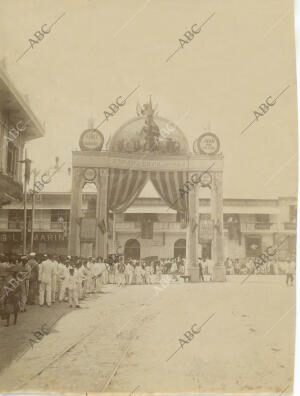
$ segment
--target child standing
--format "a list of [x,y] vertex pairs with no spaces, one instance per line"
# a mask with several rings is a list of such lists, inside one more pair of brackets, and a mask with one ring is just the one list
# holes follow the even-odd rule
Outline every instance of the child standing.
[[[6,317],[6,321],[7,321],[5,326],[8,327],[10,323],[10,316],[13,312],[14,316],[14,325],[16,325],[17,321],[18,312],[20,311],[21,295],[21,288],[16,278],[17,272],[13,272],[11,278],[9,279],[7,293],[4,299],[4,313]],[[15,282],[11,282],[13,279]]]
[[79,282],[76,272],[75,274],[75,269],[72,267],[70,267],[69,270],[70,274],[68,282],[69,300],[69,306],[75,308],[82,308],[79,306],[78,299],[78,286]]

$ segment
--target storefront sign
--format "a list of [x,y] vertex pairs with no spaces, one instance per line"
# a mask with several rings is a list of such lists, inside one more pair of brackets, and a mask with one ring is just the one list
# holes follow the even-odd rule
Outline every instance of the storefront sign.
[[8,242],[12,241],[19,242],[22,240],[22,233],[20,232],[0,232],[0,242]]
[[[37,242],[45,242],[52,241],[56,242],[65,241],[65,237],[63,232],[56,232],[58,233],[50,232],[35,232],[34,235],[34,241]],[[20,232],[0,232],[0,242],[22,242],[23,238],[23,234]],[[27,239],[30,239],[30,233],[27,233]]]
[[64,233],[59,232],[55,233],[47,232],[35,232],[34,235],[34,241],[41,242],[56,241],[54,242],[64,241],[65,239]]

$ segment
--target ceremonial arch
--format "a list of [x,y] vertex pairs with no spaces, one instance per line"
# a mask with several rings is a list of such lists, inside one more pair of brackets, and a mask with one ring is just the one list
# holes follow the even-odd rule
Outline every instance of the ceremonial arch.
[[[225,281],[225,275],[223,245],[223,196],[222,192],[223,156],[220,152],[220,144],[216,135],[209,133],[202,134],[193,144],[193,151],[189,150],[187,139],[181,130],[173,123],[156,115],[150,101],[139,109],[138,116],[130,120],[115,132],[106,151],[103,148],[104,137],[99,130],[91,128],[83,132],[80,138],[80,151],[72,152],[72,188],[69,251],[71,255],[84,255],[81,249],[82,243],[89,243],[94,256],[107,257],[109,244],[112,237],[110,230],[110,213],[124,213],[138,197],[148,180],[150,180],[163,201],[171,208],[182,214],[183,222],[182,226],[186,232],[186,265],[185,272],[194,281],[199,280],[199,270],[197,266],[198,244],[205,232],[207,238],[211,238],[213,269],[213,280],[218,281]],[[96,187],[95,210],[93,216],[83,215],[81,205],[82,188],[88,183],[94,183]],[[211,189],[211,218],[200,226],[201,207],[199,205],[200,191],[203,187]],[[133,244],[130,249],[139,248]]]

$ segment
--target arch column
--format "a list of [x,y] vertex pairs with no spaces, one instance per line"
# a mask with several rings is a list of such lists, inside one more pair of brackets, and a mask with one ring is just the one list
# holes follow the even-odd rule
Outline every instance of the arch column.
[[69,254],[73,256],[80,256],[80,218],[82,213],[81,210],[81,191],[82,187],[81,172],[80,168],[73,168],[72,175],[72,191],[71,200],[70,223],[70,229],[68,250]]
[[108,252],[108,186],[109,168],[101,168],[97,170],[97,194],[96,217],[96,241],[95,246],[96,256],[102,256],[103,258],[107,258]]
[[[198,191],[196,185],[194,191],[193,190],[188,193],[188,220],[186,234],[186,256],[185,275],[191,275],[191,281],[195,281],[199,280],[199,269],[197,266],[197,214],[197,197]],[[191,175],[189,173],[189,181]]]
[[214,222],[214,229],[212,245],[212,258],[214,263],[213,272],[213,281],[226,281],[226,273],[224,263],[224,256],[223,223],[223,199],[222,172],[213,172],[212,178],[213,178],[212,182],[211,201],[212,218]]

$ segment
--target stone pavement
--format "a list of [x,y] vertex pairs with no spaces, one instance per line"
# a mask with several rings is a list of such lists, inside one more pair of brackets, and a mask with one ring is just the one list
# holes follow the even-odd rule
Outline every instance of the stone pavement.
[[[158,392],[208,393],[212,392],[261,393],[291,393],[293,378],[295,315],[295,288],[285,286],[284,276],[251,276],[245,284],[241,284],[242,276],[233,276],[225,283],[193,283],[171,284],[156,295],[154,286],[144,285],[121,288],[111,285],[105,287],[105,293],[83,303],[84,309],[68,312],[56,323],[52,332],[1,373],[0,377],[1,391],[74,393],[97,392],[119,392],[128,395],[135,389],[135,394]],[[209,317],[210,319],[192,339],[180,348],[180,339],[186,339],[183,334],[190,330],[192,325],[197,324],[197,330]],[[11,331],[11,341],[15,339]],[[10,342],[8,334],[5,341]],[[1,340],[3,331],[8,329],[1,329]]]

